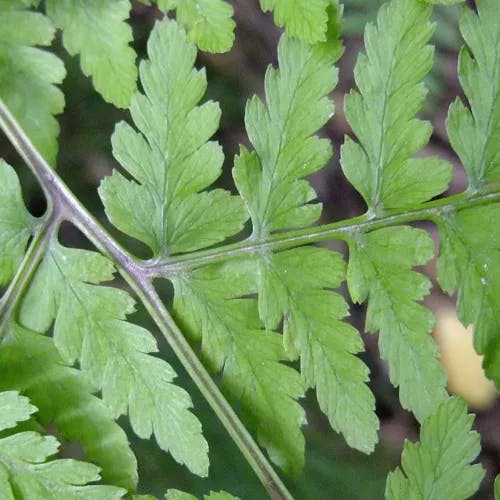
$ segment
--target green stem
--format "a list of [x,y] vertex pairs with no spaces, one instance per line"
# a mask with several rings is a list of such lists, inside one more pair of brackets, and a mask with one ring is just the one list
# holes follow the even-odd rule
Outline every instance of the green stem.
[[6,327],[9,323],[23,293],[30,282],[33,275],[36,270],[59,223],[56,217],[51,216],[44,221],[37,229],[25,255],[16,273],[4,295],[0,303],[0,343],[6,332]]
[[416,208],[408,209],[387,210],[382,214],[372,217],[364,215],[334,223],[274,234],[260,241],[249,239],[234,244],[172,257],[164,260],[146,263],[148,269],[148,273],[154,276],[168,276],[189,268],[196,268],[210,264],[260,253],[285,249],[327,240],[342,240],[349,241],[355,233],[361,232],[366,233],[389,226],[393,226],[411,222],[427,220],[438,222],[443,214],[494,202],[500,202],[500,185],[474,194],[467,192],[423,204]]
[[[178,358],[229,433],[273,500],[292,500],[291,495],[261,450],[238,417],[188,343],[170,315],[158,295],[151,281],[152,275],[147,273],[145,267],[122,248],[91,215],[41,156],[2,101],[0,99],[0,126],[16,149],[39,180],[55,212],[60,213],[60,219],[68,220],[77,226],[97,248],[114,262],[119,272],[142,301]],[[43,255],[44,248],[37,246],[39,255]]]

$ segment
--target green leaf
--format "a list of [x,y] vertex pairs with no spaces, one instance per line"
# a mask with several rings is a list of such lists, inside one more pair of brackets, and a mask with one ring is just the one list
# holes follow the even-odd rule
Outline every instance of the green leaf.
[[229,51],[233,45],[234,39],[235,22],[232,18],[233,13],[233,9],[230,4],[222,0],[157,0],[158,6],[166,13],[171,10],[176,9],[176,18],[178,22],[185,26],[189,39],[194,43],[202,50],[218,53]]
[[216,492],[211,491],[209,495],[205,495],[204,498],[206,500],[238,500],[238,497],[234,497],[234,496],[224,491]]
[[480,438],[478,433],[471,430],[473,422],[473,415],[468,415],[466,402],[458,398],[450,398],[440,405],[436,413],[425,420],[421,427],[419,444],[405,441],[402,457],[402,466],[389,474],[385,493],[387,500],[412,499],[426,498],[430,500],[455,499],[459,500],[468,498],[476,492],[484,475],[481,465],[470,465],[480,452]]
[[[188,493],[183,492],[179,490],[171,489],[165,494],[165,500],[196,500],[196,497]],[[204,496],[204,500],[238,500],[238,498],[224,491],[218,492],[210,492],[210,494]]]
[[218,127],[220,112],[218,105],[210,101],[197,106],[206,88],[205,72],[193,69],[197,49],[188,41],[184,32],[175,22],[167,20],[156,24],[148,43],[148,53],[151,60],[141,63],[141,79],[146,95],[135,93],[130,109],[135,123],[142,133],[139,133],[123,122],[118,125],[112,139],[114,155],[136,180],[128,180],[118,172],[103,181],[99,191],[109,218],[116,227],[150,246],[156,256],[164,256],[174,253],[191,251],[218,243],[241,230],[247,217],[240,199],[221,189],[204,190],[220,176],[223,159],[222,148],[214,142],[206,142]]
[[105,481],[131,490],[135,489],[137,482],[137,463],[128,443],[128,438],[119,425],[115,423],[109,409],[96,397],[92,395],[93,388],[78,370],[66,366],[50,338],[12,324],[8,328],[8,332],[0,348],[0,389],[16,389],[26,394],[39,410],[37,420],[44,426],[51,424],[55,425],[60,436],[69,441],[78,441],[82,445],[86,459],[96,462],[102,468],[102,475]]
[[328,17],[327,10],[332,0],[260,0],[260,4],[263,11],[273,11],[274,19],[275,23],[281,27],[285,27],[286,31],[289,36],[298,38],[308,43],[312,44],[326,40],[326,36]]
[[451,144],[460,158],[467,173],[471,190],[477,190],[488,182],[500,182],[500,151],[498,147],[500,140],[500,25],[498,21],[498,2],[494,0],[477,0],[478,13],[464,8],[460,23],[460,29],[467,45],[460,52],[458,68],[459,78],[465,94],[469,102],[470,109],[466,108],[458,97],[450,108],[447,123],[447,129]]
[[358,237],[357,241],[350,244],[350,257],[348,271],[348,283],[351,296],[355,302],[360,303],[368,298],[368,307],[366,321],[366,330],[372,332],[379,331],[379,344],[381,355],[388,363],[391,382],[399,389],[399,396],[403,407],[412,411],[420,422],[433,413],[435,409],[447,396],[445,388],[446,376],[438,360],[438,349],[430,334],[434,324],[433,313],[417,302],[430,292],[430,281],[421,274],[410,270],[413,266],[425,264],[433,255],[433,242],[425,231],[404,226],[384,228]]
[[261,239],[275,230],[310,225],[318,219],[321,213],[321,205],[308,203],[317,198],[315,191],[303,177],[323,168],[331,156],[330,142],[313,135],[333,115],[334,105],[327,97],[337,83],[337,71],[333,65],[342,52],[342,46],[337,39],[312,47],[300,41],[283,36],[278,47],[279,70],[269,67],[266,73],[265,83],[267,106],[256,95],[247,104],[245,122],[249,137],[255,151],[250,153],[243,147],[235,162],[233,177],[251,216],[253,227],[252,239]]
[[14,170],[4,160],[0,159],[0,184],[2,187],[2,192],[0,204],[0,286],[4,285],[10,281],[21,262],[28,241],[34,230],[36,222],[26,209],[23,200],[18,178]]
[[129,17],[130,5],[129,0],[109,0],[105,1],[97,0],[47,0],[46,6],[47,14],[58,28],[63,29],[63,43],[70,56],[80,54],[80,62],[83,71],[87,76],[91,76],[95,88],[105,100],[119,107],[125,107],[129,105],[131,96],[136,88],[137,70],[135,63],[136,54],[129,44],[133,39],[131,27],[123,21]]
[[173,489],[169,489],[167,493],[165,495],[165,500],[197,500],[195,496],[185,492],[179,490]]
[[5,2],[0,2],[0,96],[40,152],[50,164],[54,165],[57,151],[57,137],[59,133],[59,126],[53,115],[61,113],[64,108],[64,95],[55,85],[62,82],[66,73],[62,61],[55,55],[34,47],[37,46],[49,46],[54,36],[54,28],[49,19],[40,13],[25,10],[32,2]]
[[351,326],[340,320],[348,314],[348,307],[342,296],[330,290],[345,280],[345,263],[338,253],[314,247],[303,247],[269,256],[260,260],[259,279],[259,303],[260,315],[268,329],[276,329],[284,317],[283,335],[286,352],[293,358],[300,356],[301,372],[306,387],[316,387],[317,396],[320,407],[327,416],[333,429],[343,433],[349,445],[365,452],[372,452],[377,439],[378,419],[374,412],[375,404],[373,395],[365,383],[368,379],[368,369],[361,360],[354,355],[363,350],[363,343],[358,332]]
[[[60,445],[54,436],[42,436],[38,433],[29,431],[12,434],[0,439],[0,483],[2,499],[27,498],[63,500],[68,499],[106,499],[121,498],[126,491],[115,486],[85,485],[99,480],[99,468],[95,465],[74,460],[55,460],[44,463],[50,456],[56,454]],[[0,392],[0,430],[15,426],[17,422],[29,419],[31,414],[37,411],[36,407],[32,406],[27,398],[14,391]]]
[[[337,73],[333,65],[343,51],[339,39],[340,9],[331,5],[328,42],[312,48],[304,43],[283,36],[278,49],[279,69],[269,68],[266,74],[266,105],[256,97],[247,105],[246,126],[256,152],[250,153],[244,149],[236,160],[234,176],[252,219],[253,229],[252,239],[260,239],[275,230],[312,224],[320,215],[321,205],[306,204],[317,196],[303,177],[323,167],[331,155],[330,142],[312,135],[326,122],[333,112],[333,103],[327,98],[337,81]],[[277,254],[265,253],[257,260],[258,270],[259,314],[268,330],[277,330],[283,320],[284,350],[291,360],[300,357],[302,377],[306,387],[316,387],[319,404],[335,430],[343,433],[350,445],[367,452],[372,451],[377,438],[378,420],[374,413],[374,399],[365,384],[368,377],[368,369],[354,354],[362,350],[362,342],[356,330],[341,321],[349,310],[341,296],[325,289],[339,286],[344,276],[344,264],[339,255],[322,249],[305,247]]]
[[128,412],[132,428],[137,435],[147,440],[153,432],[160,447],[169,452],[179,463],[184,464],[193,472],[205,476],[208,470],[207,444],[202,435],[200,422],[188,409],[192,406],[191,399],[185,391],[172,383],[176,374],[170,365],[158,358],[147,354],[158,350],[154,337],[142,327],[126,322],[126,315],[134,312],[134,301],[125,291],[115,288],[98,286],[99,282],[112,280],[114,269],[109,260],[97,253],[63,247],[53,239],[27,293],[20,312],[20,320],[23,325],[36,331],[45,332],[54,320],[54,341],[65,362],[72,363],[78,358],[82,370],[89,378],[96,389],[101,389],[103,399],[115,418]]
[[28,420],[33,413],[37,411],[37,408],[30,404],[28,398],[19,395],[19,392],[15,391],[5,391],[0,393],[0,431],[17,426],[17,422]]
[[500,219],[500,203],[466,209],[455,214],[451,213],[447,214],[440,219],[438,224],[441,244],[437,272],[437,278],[442,289],[452,295],[458,287],[458,295],[457,310],[460,321],[465,325],[474,324],[474,345],[477,352],[484,356],[483,363],[486,373],[500,389],[500,309],[497,304],[500,293],[500,233],[498,226]]
[[[0,439],[0,485],[6,486],[7,498],[20,498],[67,500],[101,500],[120,499],[127,491],[114,486],[86,484],[100,480],[99,468],[92,464],[69,459],[62,459],[45,462],[46,459],[57,452],[59,444],[54,436],[43,436],[34,432],[22,432]],[[13,491],[17,492],[15,497]]]
[[261,329],[255,298],[243,298],[255,292],[254,267],[251,262],[239,261],[222,265],[209,266],[189,274],[176,276],[173,280],[175,290],[174,303],[174,314],[184,331],[194,339],[202,338],[202,352],[204,360],[215,374],[222,371],[222,388],[230,400],[241,408],[242,417],[249,427],[256,430],[259,443],[266,448],[272,460],[286,471],[296,473],[302,468],[304,457],[304,440],[300,428],[305,421],[304,411],[296,400],[303,395],[303,384],[298,373],[291,368],[279,362],[286,359],[281,336],[273,332]]
[[495,500],[499,500],[500,498],[500,475],[497,475],[495,480],[494,487],[494,496]]
[[345,97],[345,113],[348,121],[359,140],[359,144],[347,137],[341,151],[341,161],[343,170],[348,179],[364,198],[370,212],[379,212],[384,208],[411,207],[441,193],[447,188],[451,175],[451,166],[446,162],[435,157],[413,158],[414,154],[427,144],[432,130],[431,124],[413,117],[423,108],[426,90],[421,81],[431,69],[434,50],[427,44],[433,32],[433,26],[429,21],[433,9],[418,0],[394,0],[383,5],[379,12],[376,26],[368,24],[365,31],[365,42],[366,52],[359,55],[355,70],[355,77],[359,92],[353,90]]
[[451,5],[460,3],[464,3],[465,0],[423,0],[426,2],[430,4],[439,5]]

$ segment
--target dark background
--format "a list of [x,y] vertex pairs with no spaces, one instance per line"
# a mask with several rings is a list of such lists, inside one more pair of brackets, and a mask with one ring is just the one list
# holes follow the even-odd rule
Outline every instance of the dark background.
[[[367,351],[363,356],[371,371],[371,387],[377,399],[377,412],[381,420],[380,442],[373,454],[368,456],[348,448],[343,439],[334,433],[319,410],[313,393],[309,392],[305,402],[309,425],[304,429],[307,441],[305,470],[300,477],[284,479],[299,499],[328,498],[378,499],[383,497],[386,474],[399,463],[404,438],[418,439],[418,427],[412,415],[400,408],[396,390],[389,384],[386,365],[378,356],[376,335],[363,334]],[[117,166],[111,154],[110,137],[116,122],[129,118],[128,113],[106,103],[93,90],[89,80],[80,73],[78,58],[71,58],[62,50],[59,38],[54,49],[65,61],[68,73],[63,85],[66,101],[65,113],[59,117],[61,126],[58,172],[79,198],[124,245],[141,257],[148,257],[144,247],[124,236],[106,222],[96,188],[101,180]],[[254,92],[262,97],[264,72],[268,64],[276,64],[276,47],[281,32],[273,23],[271,16],[261,13],[257,0],[233,0],[237,25],[235,44],[230,53],[222,55],[200,53],[198,63],[207,68],[209,84],[206,98],[219,101],[222,108],[221,126],[216,138],[222,145],[226,154],[225,172],[219,183],[226,188],[234,189],[230,171],[240,143],[248,144],[243,122],[245,102]],[[164,357],[172,363],[180,376],[178,382],[192,393],[196,413],[202,422],[211,450],[210,479],[197,479],[157,447],[154,440],[139,440],[130,431],[126,417],[121,422],[128,432],[139,463],[140,491],[160,496],[169,488],[183,489],[199,495],[210,490],[225,489],[243,498],[265,498],[265,493],[237,449],[161,338],[157,333]],[[339,166],[338,152],[344,136],[351,132],[342,112],[343,97],[354,85],[352,73],[357,54],[362,47],[362,33],[366,22],[375,20],[380,0],[349,0],[345,3],[345,53],[340,62],[340,83],[332,95],[337,107],[336,115],[320,133],[332,140],[335,154],[329,165],[311,179],[324,206],[322,222],[326,223],[363,214],[363,202],[344,177]],[[463,171],[449,145],[444,124],[449,104],[460,91],[456,71],[457,52],[462,42],[458,30],[459,7],[436,8],[437,31],[433,41],[437,48],[434,67],[427,80],[430,95],[423,116],[434,123],[434,134],[424,154],[437,154],[455,163],[455,175],[448,194],[463,191],[467,184]],[[500,471],[500,403],[486,383],[480,382],[472,388],[462,387],[455,371],[449,373],[451,388],[467,396],[472,407],[478,414],[475,426],[481,433],[483,450],[479,460],[488,471],[477,498],[492,498],[493,479]],[[17,168],[30,209],[38,215],[44,212],[45,202],[35,181],[3,137],[0,141],[0,155]],[[453,312],[453,299],[443,296],[436,287],[426,302],[438,318],[437,338],[444,348],[442,339],[461,333]],[[134,46],[140,58],[144,58],[147,38],[155,20],[162,15],[154,8],[135,3],[130,22],[134,31]],[[69,246],[91,247],[84,237],[67,223],[61,231],[61,239]],[[447,354],[464,366],[474,363],[474,355],[465,348]],[[364,324],[364,307],[352,306],[350,321],[362,332]],[[156,334],[155,327],[140,305],[132,320],[148,326]],[[435,264],[431,262],[422,269],[432,280]],[[435,227],[422,224],[438,242]],[[332,248],[345,251],[341,244],[331,243]],[[165,301],[169,300],[169,288],[165,287]],[[73,449],[70,443],[66,445],[67,454]],[[460,340],[459,347],[467,344],[467,340]]]

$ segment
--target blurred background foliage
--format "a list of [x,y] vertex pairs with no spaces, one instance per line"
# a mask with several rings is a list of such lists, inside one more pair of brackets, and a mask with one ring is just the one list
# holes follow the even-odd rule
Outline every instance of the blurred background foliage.
[[[401,409],[396,392],[389,383],[386,366],[378,356],[376,336],[363,334],[367,349],[363,357],[371,370],[371,387],[377,399],[377,411],[381,421],[380,442],[374,454],[366,456],[349,448],[330,428],[312,396],[303,401],[308,413],[306,467],[301,476],[287,480],[297,498],[377,499],[383,497],[386,474],[398,464],[404,439],[417,439],[419,426],[410,414]],[[129,118],[128,113],[104,102],[80,71],[78,58],[71,58],[61,49],[61,41],[57,38],[54,50],[64,59],[68,73],[63,85],[66,101],[65,113],[58,118],[61,126],[58,172],[81,200],[124,245],[140,257],[148,257],[147,250],[138,243],[127,238],[107,223],[96,189],[101,179],[118,166],[111,155],[110,137],[116,122]],[[257,0],[232,0],[237,24],[236,41],[231,53],[220,55],[200,53],[198,63],[207,68],[209,85],[206,98],[219,101],[222,108],[221,126],[216,138],[222,145],[226,154],[226,163],[221,185],[234,190],[230,170],[240,143],[248,145],[244,125],[245,102],[253,93],[263,95],[263,78],[267,64],[276,64],[276,46],[281,33],[270,17],[260,11]],[[211,449],[210,479],[202,480],[195,477],[160,450],[153,441],[141,441],[130,432],[125,417],[121,422],[129,435],[139,463],[140,491],[160,496],[169,488],[178,488],[200,495],[210,490],[225,489],[245,499],[264,498],[263,490],[243,458],[166,345],[160,341],[161,355],[171,362],[179,374],[179,383],[192,393],[196,413],[202,421]],[[480,459],[488,474],[476,498],[492,498],[492,482],[500,467],[500,404],[491,384],[485,380],[472,347],[471,336],[456,320],[452,300],[440,294],[436,287],[426,303],[437,315],[436,338],[440,344],[450,380],[450,390],[463,395],[478,414],[476,428],[481,432],[483,451]],[[382,0],[345,0],[345,53],[340,63],[340,84],[332,96],[337,106],[336,115],[320,134],[331,138],[335,153],[330,165],[311,179],[324,206],[322,221],[326,223],[361,214],[364,210],[363,202],[343,176],[338,161],[339,146],[350,131],[342,113],[343,97],[354,85],[353,67],[362,44],[365,22],[373,22]],[[435,130],[426,153],[438,154],[456,164],[454,179],[448,193],[461,192],[466,186],[465,176],[449,146],[444,125],[449,104],[460,91],[456,73],[457,53],[462,42],[458,29],[459,6],[435,8],[436,33],[434,37],[436,56],[434,67],[427,81],[429,97],[423,116],[433,122]],[[42,214],[46,203],[36,183],[3,137],[0,141],[0,155],[18,168],[26,199],[33,213]],[[141,58],[145,58],[147,37],[160,13],[154,8],[135,3],[130,20],[134,31],[134,47]],[[61,229],[61,241],[70,246],[91,247],[84,237],[68,223]],[[362,332],[364,323],[364,307],[352,306],[350,321]],[[155,327],[141,306],[132,319],[155,331]],[[159,285],[167,302],[171,301],[171,288],[163,281]],[[431,278],[434,274],[434,262],[423,269]],[[74,452],[77,446],[66,442],[66,453]],[[344,252],[343,245],[333,242],[328,246]],[[426,229],[437,239],[434,228],[426,224]]]

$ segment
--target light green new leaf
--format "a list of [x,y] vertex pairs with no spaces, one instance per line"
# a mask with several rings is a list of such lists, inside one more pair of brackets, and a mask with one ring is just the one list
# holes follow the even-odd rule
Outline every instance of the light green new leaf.
[[327,10],[332,0],[260,0],[260,4],[263,11],[273,11],[274,19],[275,23],[281,27],[285,27],[286,31],[289,36],[298,38],[310,44],[312,44],[326,40],[326,36],[328,17]]
[[59,126],[53,115],[60,113],[64,110],[64,95],[55,85],[62,82],[66,73],[63,63],[58,57],[34,46],[49,46],[54,36],[54,28],[49,19],[40,13],[24,10],[31,2],[2,1],[0,7],[0,96],[40,152],[50,164],[54,165],[57,151],[57,137],[59,133]]
[[254,266],[249,262],[240,261],[217,266],[209,266],[187,275],[178,275],[173,280],[175,290],[174,303],[174,314],[184,331],[194,339],[199,339],[201,334],[203,359],[214,373],[222,372],[222,382],[223,390],[230,400],[241,408],[242,417],[249,427],[256,430],[259,443],[266,448],[272,460],[287,472],[297,472],[302,468],[304,457],[304,439],[300,429],[305,420],[304,411],[296,400],[303,395],[304,389],[299,374],[293,369],[279,362],[286,359],[281,336],[273,332],[262,330],[257,311],[257,301],[253,298],[243,298],[255,292]]
[[[276,230],[310,225],[318,219],[321,212],[321,204],[308,204],[318,196],[304,177],[324,167],[331,155],[331,147],[329,141],[313,135],[333,115],[334,105],[327,97],[337,83],[337,71],[333,65],[342,52],[342,45],[333,35],[329,42],[312,47],[300,41],[283,36],[278,47],[279,70],[269,67],[266,73],[265,84],[267,105],[254,96],[247,104],[245,119],[247,132],[256,151],[249,152],[242,146],[240,154],[235,160],[233,175],[237,186],[245,202],[252,219],[254,239],[259,239]],[[338,12],[332,5],[332,21],[329,27],[338,34]]]
[[419,444],[406,441],[403,450],[401,467],[390,473],[387,480],[385,496],[389,500],[415,500],[424,498],[430,500],[454,499],[459,500],[471,497],[477,490],[485,472],[479,464],[470,465],[480,452],[480,437],[478,433],[471,430],[473,422],[473,415],[468,415],[466,402],[458,398],[450,398],[440,405],[436,413],[428,417],[422,424]]
[[[120,499],[127,491],[114,486],[96,485],[86,485],[100,479],[99,468],[92,464],[69,459],[44,462],[58,451],[59,444],[56,438],[52,436],[44,436],[32,431],[12,434],[0,439],[0,482],[2,499],[28,498],[62,500],[79,499],[97,500]],[[17,396],[13,399],[8,393],[1,393],[0,397],[0,420],[4,423],[12,420],[6,412],[13,411],[12,419],[16,416],[21,420],[25,420],[36,408],[27,403],[27,398]],[[7,406],[1,404],[6,402]]]
[[133,39],[131,27],[123,21],[129,17],[130,5],[129,0],[47,0],[46,4],[47,14],[58,28],[63,30],[63,44],[67,51],[72,55],[80,54],[80,59],[82,70],[87,76],[91,76],[95,88],[105,100],[114,104],[119,107],[125,107],[129,105],[131,96],[136,88],[137,70],[135,63],[136,54],[129,44]]
[[500,475],[497,475],[494,485],[494,496],[495,500],[500,500]]
[[21,190],[18,178],[14,170],[4,161],[0,158],[0,184],[2,187],[0,198],[0,286],[5,285],[13,276],[19,266],[24,254],[27,243],[34,230],[37,221],[27,211],[22,198]]
[[355,354],[363,350],[363,343],[359,334],[353,327],[343,322],[342,318],[348,314],[348,307],[342,296],[329,290],[338,287],[345,278],[345,264],[340,254],[323,249],[308,246],[280,253],[261,259],[259,273],[259,303],[260,315],[269,330],[276,329],[284,317],[283,335],[286,352],[293,358],[300,356],[301,374],[307,387],[316,387],[317,396],[320,407],[328,417],[331,425],[337,431],[343,433],[349,445],[365,452],[372,452],[376,442],[379,423],[374,411],[375,403],[373,395],[365,383],[368,378],[368,369]]
[[11,323],[0,349],[0,390],[9,389],[16,389],[27,395],[39,410],[37,420],[44,426],[54,424],[57,428],[58,434],[68,441],[78,441],[82,446],[86,458],[98,464],[102,470],[102,477],[106,482],[134,490],[137,483],[137,463],[128,443],[128,438],[120,426],[114,422],[112,414],[99,398],[92,396],[93,389],[81,372],[65,365],[51,339]]
[[500,23],[498,19],[499,6],[497,0],[477,0],[478,14],[469,9],[464,9],[460,22],[460,29],[467,45],[460,52],[458,68],[459,78],[465,94],[470,104],[470,110],[457,98],[450,108],[447,123],[447,129],[451,144],[460,158],[467,173],[471,189],[476,190],[486,183],[500,181],[500,99]]
[[427,144],[432,130],[431,124],[413,117],[423,108],[426,92],[422,80],[432,67],[433,49],[427,44],[433,32],[433,26],[429,21],[433,9],[419,0],[394,0],[383,5],[379,11],[377,25],[368,24],[365,31],[366,53],[360,53],[355,69],[355,77],[359,92],[353,91],[345,97],[345,109],[346,117],[358,139],[359,144],[348,137],[342,147],[341,161],[344,174],[364,198],[370,211],[376,212],[386,208],[408,207],[423,202],[444,191],[451,177],[451,165],[435,157],[413,158],[414,154]]
[[207,444],[202,435],[200,422],[188,409],[193,405],[187,392],[172,383],[176,374],[170,365],[158,358],[147,354],[158,350],[154,337],[142,327],[126,322],[126,315],[134,312],[134,300],[124,291],[116,288],[97,286],[99,282],[112,280],[114,270],[110,261],[97,253],[63,247],[53,239],[27,293],[20,311],[20,320],[23,325],[40,332],[45,332],[54,320],[54,341],[65,361],[72,364],[78,358],[82,370],[89,378],[96,389],[101,389],[103,402],[108,405],[115,418],[128,412],[132,428],[138,436],[148,439],[153,432],[161,448],[170,452],[179,463],[184,464],[193,472],[203,476],[207,474],[208,468]]
[[440,252],[437,271],[437,278],[442,289],[452,295],[458,287],[458,301],[457,305],[458,317],[464,325],[474,324],[474,345],[477,352],[484,356],[483,365],[488,376],[500,387],[500,309],[498,302],[500,295],[500,203],[487,206],[475,207],[442,217],[438,225],[440,234]]
[[230,4],[223,0],[157,0],[159,8],[166,12],[176,9],[176,18],[178,22],[185,26],[189,39],[197,45],[202,50],[218,53],[229,51],[233,45],[234,39],[235,22],[232,18],[233,10]]
[[445,389],[446,377],[438,358],[438,349],[430,334],[434,324],[432,313],[418,302],[430,291],[430,281],[422,275],[411,270],[413,266],[425,264],[433,255],[433,242],[425,231],[409,227],[390,227],[359,236],[359,241],[350,245],[350,257],[348,271],[348,283],[351,296],[355,302],[360,303],[368,298],[366,330],[372,332],[380,331],[379,344],[381,355],[388,363],[391,382],[399,389],[399,396],[403,407],[412,411],[420,422],[433,413],[435,409],[448,396]]
[[37,411],[37,408],[30,404],[28,398],[19,395],[19,392],[15,391],[5,391],[0,393],[0,431],[14,427],[15,427],[18,422],[28,420],[33,413]]
[[148,43],[148,53],[151,60],[140,64],[141,79],[146,95],[135,93],[130,110],[140,133],[124,122],[118,125],[112,139],[114,155],[136,180],[128,180],[117,172],[103,181],[99,191],[109,219],[122,231],[146,243],[157,256],[194,250],[215,244],[240,231],[247,217],[240,199],[221,189],[203,191],[220,176],[223,159],[222,148],[214,142],[206,142],[218,128],[220,113],[218,105],[212,102],[197,106],[206,89],[206,74],[193,68],[196,56],[196,47],[188,41],[184,32],[175,22],[166,20],[156,24]]

